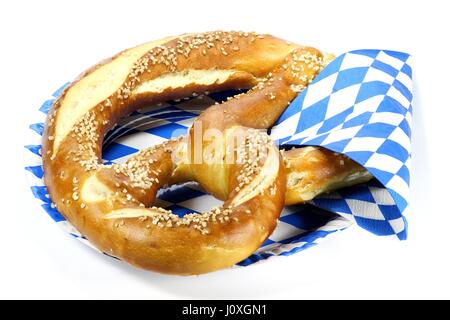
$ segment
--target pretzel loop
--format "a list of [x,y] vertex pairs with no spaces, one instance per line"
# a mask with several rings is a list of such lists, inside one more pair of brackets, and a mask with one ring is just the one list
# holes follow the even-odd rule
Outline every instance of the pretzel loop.
[[[345,166],[331,165],[343,157],[314,149],[316,161],[302,168],[307,161],[298,160],[309,152],[288,151],[283,158],[266,133],[259,130],[269,128],[295,96],[308,85],[325,64],[323,54],[315,49],[292,44],[272,36],[238,32],[210,32],[163,39],[126,50],[88,70],[70,85],[55,103],[48,117],[44,134],[43,151],[45,182],[52,198],[59,210],[76,228],[101,250],[142,268],[166,273],[185,274],[199,274],[230,266],[246,258],[264,242],[274,229],[286,198],[289,203],[300,202],[328,189],[331,174],[341,180],[355,172],[364,178],[363,170],[351,162]],[[122,164],[102,165],[101,148],[104,135],[122,117],[147,104],[232,88],[251,88],[248,92],[218,105],[211,106],[195,120],[187,135],[141,151]],[[207,191],[224,202],[222,206],[201,214],[193,213],[180,217],[167,210],[153,206],[157,190],[165,186],[186,181],[196,181]],[[325,164],[333,169],[309,184],[305,169],[314,177]],[[299,173],[305,176],[295,180]]]

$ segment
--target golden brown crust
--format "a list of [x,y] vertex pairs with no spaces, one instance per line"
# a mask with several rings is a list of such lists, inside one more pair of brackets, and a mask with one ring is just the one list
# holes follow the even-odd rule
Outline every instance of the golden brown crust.
[[[307,86],[323,66],[322,54],[313,48],[299,46],[271,36],[237,32],[213,32],[174,37],[128,49],[86,71],[64,91],[49,113],[44,134],[43,151],[45,181],[52,199],[66,218],[99,249],[139,267],[166,273],[185,274],[197,274],[212,271],[232,265],[247,257],[263,243],[274,229],[285,200],[286,174],[280,156],[265,134],[248,128],[269,128],[297,93]],[[185,97],[199,92],[224,90],[229,88],[252,88],[249,92],[210,108],[197,118],[188,136],[142,151],[121,165],[105,166],[101,164],[101,146],[104,135],[120,118],[147,103],[154,103]],[[166,185],[189,180],[198,181],[202,187],[216,197],[225,200],[223,206],[203,214],[192,214],[181,218],[160,208],[148,207],[153,204],[158,189]],[[231,136],[241,130],[245,138],[241,147],[233,149],[232,154],[244,157],[247,161],[229,164],[223,159],[213,164],[207,163],[208,152],[201,153],[201,164],[194,161],[195,147],[200,144],[206,149],[217,143],[223,151],[233,146]],[[210,129],[222,133],[217,141],[195,140],[196,127],[200,127],[201,138]],[[312,172],[317,169],[297,162],[298,153],[289,151],[285,160]],[[306,200],[296,184],[288,194],[288,201],[299,202]],[[320,176],[320,182],[330,180],[339,170]],[[324,157],[323,166],[332,165],[333,157]],[[262,156],[250,159],[255,147]],[[329,190],[318,183],[316,189]],[[349,171],[343,170],[340,179]],[[288,174],[296,173],[288,167]]]
[[333,191],[340,188],[369,181],[372,177],[362,166],[350,159],[344,155],[333,152],[323,148],[309,147],[296,148],[283,152],[283,156],[285,164],[287,176],[286,200],[285,201],[286,205],[297,204],[311,200],[320,194]]
[[[294,70],[290,68],[296,49],[320,59],[320,52],[311,48],[303,48],[272,37],[253,34],[216,32],[175,38],[157,46],[145,45],[125,51],[85,72],[63,94],[55,103],[47,120],[43,145],[45,181],[53,201],[68,220],[99,249],[139,267],[166,273],[193,274],[208,272],[235,264],[256,250],[275,228],[278,216],[284,204],[285,182],[284,168],[278,152],[265,135],[245,127],[265,128],[278,117],[286,103],[296,94],[289,86]],[[158,102],[188,96],[194,92],[222,90],[228,88],[248,88],[256,85],[245,99],[238,98],[218,109],[212,108],[208,118],[201,117],[196,121],[203,124],[203,129],[216,129],[227,135],[243,127],[247,139],[242,152],[248,158],[255,145],[268,150],[268,155],[248,163],[209,165],[205,164],[175,165],[172,156],[177,146],[188,141],[171,141],[155,148],[143,151],[123,165],[104,166],[100,163],[102,137],[117,120],[147,102]],[[190,176],[213,194],[226,200],[223,206],[202,215],[194,214],[180,218],[160,208],[146,208],[152,204],[158,188],[175,181],[174,169],[187,168],[184,176]],[[253,117],[251,107],[256,100],[264,108],[273,108],[271,116],[262,116],[256,121],[246,118]],[[105,75],[112,74],[111,64],[118,70],[114,75],[121,83],[108,78],[112,85],[101,87]],[[307,77],[296,81],[305,86],[317,71],[307,67]],[[225,180],[218,184],[210,175],[215,170],[220,171]],[[126,77],[121,80],[118,67],[126,68]],[[221,143],[227,148],[229,141],[225,139]],[[172,77],[168,86],[164,77]],[[140,90],[144,83],[148,88]]]

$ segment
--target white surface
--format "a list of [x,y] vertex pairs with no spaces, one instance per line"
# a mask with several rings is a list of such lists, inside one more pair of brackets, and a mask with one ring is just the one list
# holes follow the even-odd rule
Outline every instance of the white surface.
[[[449,22],[445,1],[428,1],[422,6],[410,1],[378,1],[374,2],[348,1],[233,1],[181,1],[177,3],[165,0],[115,3],[97,1],[55,2],[43,1],[1,1],[0,8],[1,51],[0,73],[2,117],[1,126],[2,149],[10,155],[1,159],[0,279],[0,298],[157,298],[162,299],[195,298],[450,298],[449,206],[444,201],[449,198],[448,182],[449,112],[448,85]],[[35,202],[26,184],[22,166],[23,134],[28,124],[27,112],[36,108],[54,89],[97,61],[129,46],[172,34],[213,29],[237,29],[271,33],[290,40],[307,44],[338,53],[347,50],[363,48],[383,48],[410,52],[414,55],[415,98],[412,189],[413,201],[409,218],[409,241],[397,242],[379,238],[354,227],[339,234],[318,246],[293,256],[246,268],[222,271],[198,277],[176,277],[141,271],[99,254],[63,233]]]

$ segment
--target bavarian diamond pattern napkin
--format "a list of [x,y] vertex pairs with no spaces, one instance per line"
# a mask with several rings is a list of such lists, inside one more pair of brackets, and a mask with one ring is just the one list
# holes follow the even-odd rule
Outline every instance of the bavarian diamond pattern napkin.
[[[325,238],[348,227],[352,220],[365,229],[381,235],[396,235],[402,239],[406,237],[406,220],[402,217],[407,208],[408,196],[411,108],[411,70],[408,64],[408,54],[376,50],[360,50],[342,55],[324,69],[318,77],[289,107],[272,130],[272,137],[284,145],[322,145],[338,152],[343,152],[368,168],[378,180],[321,197],[308,204],[285,207],[273,234],[254,254],[238,265],[245,266],[273,257],[290,255],[316,245]],[[208,95],[200,99],[190,99],[186,101],[170,101],[162,105],[146,107],[124,119],[105,138],[103,157],[105,163],[122,162],[139,150],[185,133],[199,113],[212,104],[223,101],[237,92],[222,92]],[[34,121],[29,127],[24,157],[26,172],[32,193],[39,204],[60,227],[85,244],[91,245],[54,207],[42,179],[43,175],[41,152],[41,142],[45,118],[55,99],[60,95],[66,84],[55,92],[33,114]],[[221,203],[204,192],[196,185],[183,185],[160,192],[156,205],[165,207],[180,215],[190,212],[203,212]]]
[[352,220],[365,229],[378,235],[406,238],[407,224],[404,215],[408,211],[411,156],[412,74],[408,54],[384,50],[357,50],[343,54],[330,63],[298,97],[291,104],[272,129],[271,134],[281,145],[290,145],[303,146],[307,145],[320,146],[346,155],[365,167],[377,179],[367,184],[347,189],[315,199],[312,203],[317,206],[334,212]]

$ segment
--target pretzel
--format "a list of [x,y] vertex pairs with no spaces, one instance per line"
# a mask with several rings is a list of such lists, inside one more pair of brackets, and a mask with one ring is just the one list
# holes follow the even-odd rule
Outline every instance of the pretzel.
[[[330,163],[339,158],[339,165],[327,175],[311,174],[323,182],[316,185],[316,191],[309,190],[311,184],[298,183],[309,179],[286,179],[286,171],[292,176],[298,175],[306,151],[285,151],[283,159],[274,145],[265,133],[258,130],[270,127],[289,103],[314,77],[323,68],[324,58],[318,50],[293,44],[271,36],[237,32],[213,32],[201,34],[189,34],[147,43],[124,51],[96,65],[78,77],[54,103],[46,122],[43,145],[44,178],[52,199],[60,212],[99,249],[139,267],[164,273],[185,274],[199,274],[230,266],[247,257],[263,243],[273,231],[287,195],[292,203],[304,201],[320,188],[327,190],[332,175],[338,184],[349,176],[348,171],[363,171],[349,160],[347,166],[342,166],[340,156],[328,153],[316,162]],[[101,148],[104,135],[122,117],[146,104],[195,95],[199,92],[224,90],[231,88],[252,88],[248,92],[219,105],[212,106],[195,120],[188,135],[141,151],[123,164],[103,165],[101,161]],[[184,181],[196,181],[214,196],[225,201],[222,206],[201,214],[194,213],[179,217],[171,212],[153,206],[157,190],[162,187]],[[200,131],[200,137],[212,131],[220,134],[213,140],[196,139],[196,129]],[[196,150],[200,145],[204,151],[200,151],[200,161],[196,161]],[[225,160],[228,156],[239,159],[230,163]],[[317,167],[310,165],[310,172],[317,173]],[[292,189],[286,193],[286,185]]]

